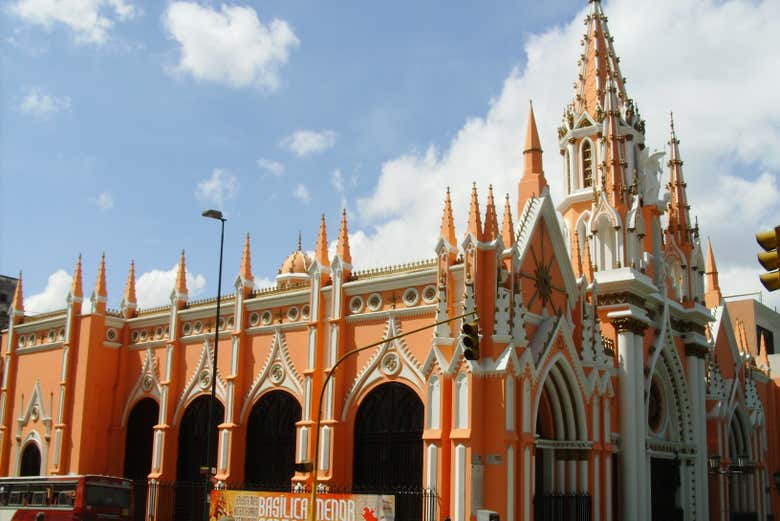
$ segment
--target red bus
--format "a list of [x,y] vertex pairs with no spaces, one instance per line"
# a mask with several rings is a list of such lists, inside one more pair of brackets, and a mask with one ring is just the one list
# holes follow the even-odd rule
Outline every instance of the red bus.
[[123,521],[132,519],[132,481],[122,478],[95,475],[75,476],[46,476],[7,478],[0,478],[0,521],[94,521],[107,519]]

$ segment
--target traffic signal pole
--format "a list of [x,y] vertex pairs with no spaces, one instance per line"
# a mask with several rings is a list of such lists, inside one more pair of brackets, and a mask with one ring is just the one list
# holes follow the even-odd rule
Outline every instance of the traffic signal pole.
[[316,521],[316,496],[317,492],[319,448],[320,440],[320,429],[322,417],[322,406],[325,393],[329,382],[337,367],[345,360],[353,355],[391,341],[450,322],[470,316],[474,316],[478,318],[477,311],[473,311],[427,325],[371,344],[353,349],[340,356],[328,372],[320,390],[316,423],[315,430],[314,458],[312,464],[312,479],[310,497],[308,508],[308,521]]

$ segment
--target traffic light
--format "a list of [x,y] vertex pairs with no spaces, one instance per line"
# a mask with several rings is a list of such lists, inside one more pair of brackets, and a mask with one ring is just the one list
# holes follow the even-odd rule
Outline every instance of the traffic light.
[[463,336],[462,342],[464,347],[464,357],[468,360],[479,360],[479,344],[480,340],[479,335],[479,326],[477,321],[473,321],[471,322],[464,322],[462,325],[461,332]]
[[758,261],[768,272],[760,275],[761,282],[766,289],[770,291],[774,291],[780,289],[780,273],[778,269],[780,266],[780,260],[778,257],[778,243],[780,243],[780,226],[776,226],[773,230],[761,232],[756,235],[757,242],[766,251],[758,253]]

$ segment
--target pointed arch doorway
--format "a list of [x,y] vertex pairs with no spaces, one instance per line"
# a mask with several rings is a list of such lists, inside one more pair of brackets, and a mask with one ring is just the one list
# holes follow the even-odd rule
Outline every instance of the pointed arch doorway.
[[[191,521],[203,518],[205,503],[205,487],[204,478],[200,473],[200,466],[208,466],[207,453],[208,420],[210,395],[202,395],[191,402],[187,407],[182,417],[179,427],[177,467],[177,479],[176,483],[174,521]],[[214,409],[214,417],[211,426],[211,461],[215,461],[218,443],[218,425],[224,421],[224,406],[217,400]]]
[[363,399],[356,415],[354,431],[353,488],[354,492],[395,494],[396,504],[396,518],[411,521],[422,519],[423,444],[422,440],[424,409],[423,403],[414,391],[405,385],[394,382],[379,385]]
[[41,475],[41,453],[37,444],[33,442],[28,442],[22,453],[19,471],[19,476],[37,476]]
[[147,491],[147,478],[151,470],[154,429],[159,417],[159,406],[156,401],[150,398],[146,398],[139,401],[133,408],[128,417],[126,432],[124,470],[124,476],[133,480],[134,517],[138,521],[145,520]]

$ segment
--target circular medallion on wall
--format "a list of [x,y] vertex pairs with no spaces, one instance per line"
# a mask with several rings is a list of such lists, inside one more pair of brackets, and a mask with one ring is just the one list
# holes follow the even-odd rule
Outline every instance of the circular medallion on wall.
[[159,326],[155,329],[154,336],[157,340],[158,339],[162,338],[163,334],[163,327],[161,326]]
[[203,325],[201,321],[195,321],[193,325],[193,333],[196,334],[200,334],[203,330]]
[[389,376],[396,375],[400,371],[401,365],[400,360],[396,352],[389,352],[384,355],[381,360],[380,365],[382,372]]
[[53,329],[52,329],[48,331],[47,338],[48,342],[51,343],[55,342],[56,338],[56,331]]
[[262,314],[261,319],[261,323],[264,325],[268,325],[272,322],[273,316],[270,310],[265,310]]
[[211,375],[209,370],[205,369],[200,372],[198,377],[200,388],[204,389],[208,388],[211,382]]
[[285,375],[285,370],[282,364],[276,361],[271,367],[269,373],[269,378],[272,383],[276,385],[281,384],[284,379]]
[[147,392],[151,390],[153,383],[153,379],[152,375],[148,373],[144,375],[142,382],[142,387],[145,392]]
[[380,309],[382,305],[382,296],[378,293],[373,293],[368,297],[368,301],[367,306],[372,311],[376,311]]
[[310,308],[309,304],[305,304],[302,308],[301,315],[304,320],[308,320],[310,317]]
[[253,327],[258,325],[260,321],[260,314],[257,312],[252,312],[249,316],[249,325]]
[[224,318],[222,317],[221,316],[218,322],[218,328],[220,331],[225,329],[226,322]]
[[234,321],[234,317],[230,316],[232,317],[229,317],[226,323],[226,325],[229,330],[233,330],[234,328],[235,323]]
[[297,321],[299,315],[299,311],[298,308],[293,306],[288,309],[287,316],[288,320],[292,322]]
[[139,331],[135,330],[136,331],[132,331],[131,336],[131,340],[133,343],[137,343],[139,339]]
[[414,306],[418,303],[419,299],[419,294],[416,288],[408,288],[404,291],[403,298],[404,304],[408,307]]
[[65,336],[65,330],[64,328],[60,328],[58,333],[58,337],[60,341],[64,340]]
[[183,324],[182,331],[183,335],[186,336],[190,335],[192,332],[192,324],[189,322],[187,322]]
[[33,421],[37,421],[39,417],[39,410],[37,405],[35,405],[32,407],[31,414],[31,418]]
[[356,314],[361,312],[363,308],[364,302],[361,296],[353,296],[349,302],[349,308],[352,314]]
[[142,342],[146,341],[148,337],[148,333],[146,330],[142,330],[140,333],[140,341]]
[[25,346],[27,342],[27,338],[24,336],[19,336],[18,341],[18,342],[19,347],[25,347]]
[[116,329],[112,328],[108,328],[106,331],[106,339],[111,342],[115,341],[118,335]]
[[437,292],[435,286],[429,285],[424,288],[422,295],[423,301],[427,304],[431,304],[435,302],[437,297]]

